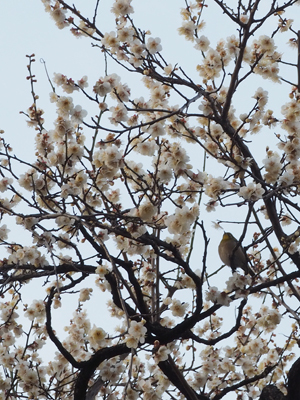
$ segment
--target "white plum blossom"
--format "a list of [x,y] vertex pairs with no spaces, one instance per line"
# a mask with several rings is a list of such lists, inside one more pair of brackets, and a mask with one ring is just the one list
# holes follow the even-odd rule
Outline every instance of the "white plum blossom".
[[210,301],[214,303],[219,304],[226,306],[230,306],[229,305],[232,301],[228,295],[228,294],[223,291],[219,291],[217,287],[211,286],[207,292],[205,297],[206,301]]
[[61,96],[63,97],[59,97],[56,103],[57,107],[57,113],[61,116],[67,116],[70,114],[74,107],[72,98],[71,97]]
[[63,29],[64,27],[68,26],[68,23],[66,19],[67,14],[67,10],[64,9],[57,4],[57,5],[49,10],[51,16],[54,20],[56,24],[56,25],[59,29]]
[[194,390],[198,390],[203,387],[206,383],[208,378],[207,374],[202,372],[195,372],[194,375],[193,380],[191,384]]
[[117,36],[116,32],[113,31],[109,33],[105,33],[103,38],[101,40],[102,45],[109,48],[113,52],[111,53],[116,53],[117,50],[120,44],[118,39]]
[[95,349],[97,349],[102,346],[105,342],[104,340],[107,334],[106,333],[102,328],[96,327],[94,324],[93,327],[89,332],[88,335],[90,343],[90,346],[94,348]]
[[262,307],[260,311],[261,316],[257,321],[258,326],[262,327],[264,330],[269,332],[273,331],[276,326],[280,323],[282,317],[280,313],[277,309],[269,309],[266,305],[263,309]]
[[268,92],[264,90],[262,89],[264,88],[259,87],[256,91],[253,97],[253,98],[257,100],[258,104],[258,105],[262,110],[267,103],[268,101]]
[[128,44],[132,42],[134,37],[134,31],[133,27],[121,27],[117,32],[118,38],[120,42],[124,42],[128,43]]
[[103,159],[105,163],[106,164],[111,167],[115,167],[119,165],[122,159],[123,155],[121,151],[115,146],[110,146],[110,147],[104,150],[103,153]]
[[199,71],[200,76],[204,78],[205,81],[214,79],[218,77],[219,77],[220,71],[221,71],[224,64],[224,59],[221,57],[219,52],[211,48],[210,48],[206,54],[206,57],[202,64],[197,66],[197,70]]
[[151,202],[147,201],[140,205],[138,209],[138,213],[137,213],[140,218],[145,221],[151,221],[153,217],[157,214],[158,210],[157,206],[153,205]]
[[7,240],[8,238],[8,234],[10,231],[7,227],[7,225],[5,224],[1,226],[0,227],[0,242],[3,241]]
[[18,181],[19,185],[29,191],[30,191],[33,189],[34,185],[34,177],[36,177],[36,174],[34,170],[32,170],[34,169],[30,170],[26,173],[25,174],[21,174]]
[[239,52],[239,39],[234,35],[229,36],[231,37],[227,37],[227,42],[226,46],[230,54],[234,56],[237,56]]
[[164,66],[164,71],[166,75],[171,75],[172,71],[173,73],[173,68],[172,64],[168,64],[165,68]]
[[78,86],[82,89],[83,89],[87,87],[88,87],[88,78],[85,74],[81,79],[77,81]]
[[41,253],[36,247],[37,246],[26,246],[20,247],[21,246],[14,248],[14,252],[9,255],[8,260],[8,264],[23,264],[21,265],[28,264],[33,265],[37,267],[37,266],[41,266],[46,265],[48,264],[44,257]]
[[161,39],[157,37],[155,38],[150,37],[147,41],[146,47],[150,54],[154,54],[162,50],[162,47],[160,43],[161,41]]
[[169,355],[171,352],[171,351],[167,346],[161,345],[158,350],[155,352],[154,357],[155,362],[158,363],[162,361],[166,361],[167,360]]
[[107,265],[103,264],[104,265],[98,265],[96,271],[95,271],[101,278],[105,278],[104,277],[109,271],[109,269]]
[[125,84],[118,83],[114,88],[115,91],[113,91],[110,93],[111,97],[121,101],[124,102],[128,102],[129,100],[130,94],[131,92],[129,87]]
[[113,74],[108,75],[103,78],[101,78],[97,81],[93,87],[93,91],[97,94],[103,97],[104,96],[112,91],[113,88],[117,87],[117,86],[120,82],[120,78],[117,74],[113,73]]
[[259,47],[260,50],[264,53],[269,55],[273,53],[276,47],[274,44],[274,39],[266,35],[261,35],[256,43]]
[[194,41],[194,36],[196,28],[197,28],[194,22],[192,21],[187,21],[189,22],[184,22],[180,28],[178,28],[179,34],[185,36],[186,40],[193,41]]
[[280,32],[285,32],[289,30],[291,28],[294,21],[293,19],[284,19],[279,21],[278,25],[280,28]]
[[184,206],[184,207],[176,209],[174,214],[170,216],[165,218],[165,222],[168,229],[171,234],[183,234],[189,231],[190,228],[193,222],[195,221],[199,214],[199,209],[196,205],[190,209],[186,206]]
[[25,229],[31,230],[33,226],[37,224],[39,220],[37,217],[29,217],[23,218],[19,216],[17,216],[16,219],[16,223],[19,225],[23,225]]
[[91,292],[92,294],[93,290],[92,288],[85,288],[80,290],[79,300],[80,302],[84,302],[88,300],[90,300]]
[[31,306],[27,308],[27,309],[23,315],[31,321],[35,320],[38,322],[42,323],[44,320],[46,316],[46,314],[45,305],[43,301],[34,300]]
[[131,1],[133,0],[116,0],[113,5],[112,9],[111,10],[115,15],[116,17],[123,16],[133,13],[134,11],[131,5]]
[[155,153],[159,148],[155,141],[153,140],[148,140],[141,142],[137,143],[137,144],[134,149],[139,153],[143,155],[149,156],[153,156]]
[[208,50],[210,42],[208,38],[206,36],[202,35],[200,37],[195,39],[196,41],[196,45],[194,47],[199,50],[203,52],[206,52]]
[[226,288],[228,292],[231,292],[237,289],[242,289],[242,291],[245,287],[246,286],[251,284],[251,277],[248,275],[241,275],[236,272],[234,272],[230,278],[226,281]]
[[221,194],[223,192],[230,187],[230,184],[221,177],[214,178],[212,175],[208,175],[207,178],[205,185],[205,191],[206,195],[210,197],[214,200],[217,200],[218,198]]
[[74,107],[70,114],[71,116],[71,121],[77,123],[81,123],[83,120],[87,115],[87,111],[82,109],[83,108],[79,105],[78,105]]
[[127,111],[125,107],[122,103],[118,103],[118,105],[109,109],[113,115],[110,117],[109,118],[112,124],[117,125],[118,125],[119,122],[124,122],[128,120],[128,118]]
[[238,196],[242,197],[246,200],[251,201],[256,201],[260,199],[262,199],[262,197],[265,192],[260,183],[255,184],[254,182],[251,182],[246,186],[241,187],[238,193]]
[[206,301],[216,302],[218,296],[220,292],[219,291],[217,287],[213,286],[211,286],[207,292],[205,297]]
[[98,80],[95,85],[94,84],[93,91],[97,94],[98,94],[103,97],[111,91],[111,86],[109,82],[101,81],[103,80]]
[[66,84],[67,80],[67,77],[64,75],[60,73],[55,73],[54,72],[53,81],[57,86],[61,86],[65,84]]
[[172,306],[171,304],[170,309],[171,311],[173,316],[180,317],[184,317],[184,316],[189,305],[187,304],[189,303],[183,303],[180,301],[176,299],[173,299],[172,302]]
[[137,347],[138,342],[143,343],[145,342],[145,337],[147,330],[145,326],[144,325],[146,321],[143,320],[139,322],[135,321],[130,321],[130,326],[128,330],[128,334],[126,338],[126,343],[127,347],[131,348],[131,347],[135,348],[136,345]]
[[284,187],[288,187],[292,185],[293,184],[294,176],[292,172],[293,171],[287,170],[279,177],[278,181],[280,185]]
[[7,187],[13,183],[13,179],[11,178],[7,178],[5,177],[0,180],[0,192],[4,192],[9,188]]
[[94,155],[93,163],[96,167],[97,168],[103,167],[105,164],[112,172],[112,176],[116,172],[115,169],[119,168],[122,164],[122,158],[123,156],[119,149],[115,146],[110,146],[109,148],[103,149],[100,150],[95,152]]
[[[135,39],[130,44],[130,49],[131,51],[137,59],[140,59],[145,53],[145,45],[141,42],[139,40]],[[130,60],[129,61],[130,63]]]
[[226,292],[223,291],[219,293],[216,300],[216,303],[224,306],[228,307],[232,301],[232,300],[228,295]]
[[70,243],[70,235],[67,233],[60,233],[56,242],[56,244],[60,249],[67,248],[71,248]]
[[66,198],[65,199],[69,196],[75,196],[79,195],[80,191],[80,189],[75,185],[71,182],[69,184],[65,184],[61,186],[61,194],[62,198]]
[[173,172],[171,167],[168,165],[160,165],[159,168],[157,176],[159,180],[163,183],[167,183],[171,180],[173,176]]
[[165,131],[164,125],[162,123],[158,122],[159,123],[152,124],[147,130],[148,133],[154,138],[165,135],[166,132]]
[[263,175],[267,183],[275,183],[278,179],[282,166],[279,154],[275,152],[269,151],[268,150],[267,157],[267,158],[262,161],[265,167],[267,173]]
[[[54,73],[54,77],[53,80],[56,85],[61,87],[63,91],[69,94],[79,90],[79,86],[77,86],[72,78],[68,78],[64,75],[60,73]],[[57,94],[52,92],[50,95],[51,102],[57,101],[60,98]]]

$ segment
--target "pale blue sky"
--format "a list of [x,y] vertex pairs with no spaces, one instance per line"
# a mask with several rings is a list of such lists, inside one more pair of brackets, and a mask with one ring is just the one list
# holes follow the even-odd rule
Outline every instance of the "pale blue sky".
[[[0,49],[2,55],[1,70],[2,74],[0,104],[0,129],[4,129],[6,140],[10,142],[15,152],[29,158],[35,152],[33,143],[34,131],[26,126],[26,117],[18,112],[27,109],[31,104],[30,83],[25,79],[28,73],[26,67],[28,60],[24,55],[36,53],[34,72],[37,78],[36,92],[40,95],[39,106],[45,110],[45,128],[51,129],[56,114],[54,105],[49,102],[50,87],[40,58],[46,61],[49,74],[52,79],[54,72],[60,72],[76,80],[87,74],[89,78],[89,91],[97,79],[104,74],[104,64],[102,54],[99,49],[91,47],[89,38],[75,38],[68,29],[60,30],[56,27],[54,22],[44,10],[41,0],[15,0],[11,2],[0,2],[0,13],[2,17]],[[195,82],[202,82],[196,71],[196,66],[201,60],[199,53],[193,48],[194,44],[186,41],[178,33],[177,29],[181,23],[180,8],[185,6],[185,0],[152,0],[150,8],[148,0],[137,0],[132,3],[136,12],[132,15],[137,26],[146,30],[150,29],[152,37],[161,36],[163,49],[162,53],[167,61],[184,67],[185,71],[191,75]],[[249,84],[244,83],[236,97],[235,107],[238,108],[237,114],[248,111],[255,101],[251,98],[259,85],[270,92],[270,104],[279,111],[282,103],[288,100],[289,85],[278,85],[256,76]],[[222,18],[222,14],[210,6],[204,13],[206,24],[203,34],[208,35],[212,46],[220,39],[237,33],[231,22]],[[123,71],[110,64],[108,73],[117,72],[122,78],[122,82],[128,83],[135,98],[148,93],[140,82],[140,77]],[[110,11],[112,0],[101,1],[98,13],[100,29],[104,32],[114,30],[114,16]],[[225,219],[221,212],[203,215],[211,239],[211,246],[215,249],[223,233],[211,229],[211,220]],[[263,158],[266,145],[274,140],[274,132],[265,127],[259,139],[259,149]],[[292,51],[286,44],[292,35],[288,33],[279,37],[281,46],[279,50],[289,54],[291,61],[296,61],[296,50]],[[91,18],[95,1],[76,0],[76,7]],[[271,34],[276,26],[276,19],[271,19],[272,29],[258,31],[258,35]],[[212,252],[214,268],[221,264],[219,259],[214,257],[216,252]],[[233,217],[226,212],[226,219],[235,219],[240,210],[236,208]],[[190,155],[199,162],[199,156],[191,151]],[[195,170],[202,168],[202,158],[201,165],[196,165]],[[237,227],[237,235],[241,233],[241,227]],[[88,119],[93,112],[88,108]],[[87,4],[91,5],[90,10],[86,10]],[[300,7],[295,9],[300,16]],[[224,173],[213,171],[214,175]]]
[[[2,57],[0,69],[2,74],[0,104],[0,129],[4,129],[6,140],[10,142],[15,152],[27,156],[34,154],[33,138],[35,132],[26,126],[25,117],[18,112],[27,109],[31,104],[30,83],[25,79],[28,73],[26,67],[28,60],[24,55],[36,53],[34,72],[37,78],[36,92],[40,95],[39,106],[45,110],[45,127],[50,130],[56,116],[54,104],[49,103],[49,93],[51,89],[47,79],[41,59],[46,61],[49,74],[52,79],[54,72],[60,72],[76,80],[87,74],[89,78],[89,90],[98,78],[104,74],[104,64],[102,54],[99,49],[91,47],[89,38],[75,38],[68,29],[60,30],[55,26],[54,22],[44,10],[44,6],[40,0],[0,2],[0,13],[2,18],[0,49]],[[137,0],[132,3],[136,12],[132,15],[137,26],[146,30],[150,29],[152,37],[161,36],[163,49],[162,53],[167,61],[184,67],[185,71],[191,75],[195,81],[201,83],[196,70],[196,65],[201,59],[199,53],[193,48],[194,44],[186,41],[178,34],[177,29],[181,22],[180,8],[185,6],[185,0],[151,0],[151,7],[148,0]],[[282,103],[288,100],[289,86],[284,84],[280,86],[256,76],[249,84],[245,83],[236,97],[237,114],[248,111],[255,101],[251,98],[259,85],[270,92],[270,104],[279,111]],[[209,37],[212,46],[220,39],[237,33],[231,22],[221,18],[222,14],[209,7],[204,14],[206,25],[202,33]],[[133,74],[126,73],[110,64],[109,73],[116,72],[120,74],[124,83],[128,83],[135,98],[148,93],[140,82],[140,77]],[[99,13],[99,27],[104,32],[114,30],[114,15],[109,11],[113,0],[100,1]],[[273,141],[274,132],[265,127],[259,139],[259,148],[263,158],[265,146]],[[286,44],[292,35],[288,33],[279,37],[281,46],[279,50],[289,54],[291,61],[296,61],[296,50],[292,51]],[[76,7],[91,18],[95,1],[76,0]],[[203,217],[208,220],[206,228],[211,229],[210,221],[224,216],[211,213]],[[222,233],[211,230],[212,245],[216,246]],[[276,26],[276,19],[271,19],[272,28],[258,32],[258,34],[271,34]],[[300,7],[293,8],[300,16]],[[201,165],[197,165],[195,169],[203,167],[201,159]],[[199,163],[198,154],[194,155]],[[87,11],[87,4],[92,5]],[[219,263],[218,258],[215,263]]]
[[[52,79],[54,72],[61,72],[76,80],[88,74],[90,90],[94,81],[104,74],[104,65],[101,50],[91,47],[89,38],[76,39],[67,28],[63,30],[58,29],[49,15],[44,12],[44,6],[40,0],[16,0],[0,2],[0,12],[2,23],[0,27],[0,42],[1,62],[0,129],[5,130],[5,137],[17,153],[27,156],[34,153],[33,141],[34,131],[27,127],[24,116],[18,113],[31,105],[30,83],[25,79],[28,74],[26,66],[28,61],[25,54],[36,53],[34,72],[38,81],[36,89],[40,97],[40,107],[46,111],[46,128],[52,130],[52,122],[56,115],[54,105],[50,104],[48,95],[51,89],[44,71],[44,65],[38,61],[42,58],[46,61],[49,74]],[[198,53],[193,48],[194,44],[186,41],[176,33],[181,21],[179,8],[185,6],[185,0],[137,0],[132,2],[137,11],[132,15],[138,26],[146,30],[150,29],[153,37],[161,37],[163,49],[162,53],[168,61],[174,64],[177,62],[201,84],[195,69],[198,62]],[[258,77],[249,85],[245,84],[243,91],[238,94],[236,107],[242,112],[248,111],[251,97],[259,86],[269,90],[271,105],[279,110],[282,103],[288,100],[288,85],[276,85]],[[210,19],[204,18],[208,22],[203,34],[210,35],[211,45],[215,44],[217,40],[237,33],[235,29],[231,30],[231,24],[224,23],[219,14]],[[211,237],[210,264],[212,270],[217,269],[221,264],[215,250],[221,237],[222,233],[211,228],[211,222],[217,218],[226,219],[221,213],[200,215],[200,219],[204,218]],[[114,15],[108,12],[113,0],[100,1],[100,10],[103,5],[105,11],[99,11],[102,32],[114,30]],[[128,83],[136,97],[146,92],[136,76],[123,73],[119,73],[123,82]],[[262,155],[267,144],[272,143],[274,132],[264,128],[259,144]],[[285,43],[291,35],[287,33],[281,40],[282,50],[291,55],[291,60],[296,63],[296,51],[292,51]],[[87,0],[74,1],[76,5],[84,13]],[[235,207],[235,215],[226,215],[227,219],[235,220],[239,210]],[[295,9],[298,13],[292,17],[296,20],[300,15],[300,7]],[[195,269],[201,267],[201,261],[199,257],[199,265],[192,265]],[[258,34],[271,34],[272,29]],[[109,73],[116,72],[111,65]],[[202,168],[202,159],[198,169]],[[236,230],[241,233],[241,226]],[[90,5],[95,1],[89,0]]]

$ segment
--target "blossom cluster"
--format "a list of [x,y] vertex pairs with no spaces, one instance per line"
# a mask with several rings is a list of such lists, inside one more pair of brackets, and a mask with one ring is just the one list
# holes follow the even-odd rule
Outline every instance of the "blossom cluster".
[[[97,28],[97,3],[94,19],[86,18],[74,7],[61,0],[41,0],[59,29],[69,27],[75,36],[87,37],[117,64],[141,76],[144,96],[135,97],[124,76],[103,72],[91,83],[85,75],[79,79],[55,72],[50,100],[56,111],[56,118],[50,126],[35,91],[33,56],[29,56],[29,77],[34,101],[24,113],[35,132],[35,160],[24,160],[13,153],[5,135],[0,143],[0,248],[6,252],[1,260],[0,345],[0,390],[8,396],[70,399],[86,366],[95,365],[86,389],[109,400],[125,398],[155,400],[168,395],[172,398],[182,398],[176,377],[180,376],[200,396],[234,389],[242,396],[257,398],[265,384],[273,383],[285,392],[284,374],[293,356],[292,351],[300,337],[296,323],[287,329],[286,314],[299,322],[294,301],[300,301],[300,290],[290,272],[297,274],[300,217],[297,201],[300,178],[299,155],[300,93],[296,86],[291,89],[288,99],[279,112],[268,109],[271,97],[265,87],[266,78],[276,85],[284,81],[278,72],[284,56],[277,49],[276,35],[292,31],[292,20],[276,14],[279,22],[270,35],[257,33],[255,12],[240,2],[237,11],[222,2],[222,12],[238,25],[239,36],[231,35],[214,45],[205,35],[202,15],[213,6],[200,0],[180,11],[184,22],[178,31],[195,48],[201,85],[177,65],[173,66],[162,55],[164,42],[149,31],[139,29],[133,21],[133,0],[114,0],[111,6],[115,28],[107,33]],[[245,245],[253,275],[242,274],[221,268],[214,252],[214,234],[210,229],[212,215],[216,215],[216,227],[231,222],[243,227],[240,245]],[[234,105],[235,94],[248,77],[260,80],[262,85],[249,88],[250,108],[237,112]],[[39,281],[40,299],[26,303],[22,288]],[[73,297],[71,321],[64,318],[64,333],[56,323],[56,317]],[[40,351],[50,339],[57,348],[48,363],[43,361]],[[268,140],[265,154],[256,154],[265,131],[276,130],[273,140]],[[88,113],[76,100],[80,97],[92,105]],[[276,330],[287,330],[284,341],[275,339]],[[255,385],[243,385],[242,381],[260,376]],[[118,325],[113,327],[103,316],[105,310]],[[286,2],[287,11],[292,2]]]

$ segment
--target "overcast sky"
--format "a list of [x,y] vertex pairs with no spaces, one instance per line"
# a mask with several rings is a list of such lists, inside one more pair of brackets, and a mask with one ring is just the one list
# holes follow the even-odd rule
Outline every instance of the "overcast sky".
[[[46,128],[51,130],[55,114],[55,106],[49,102],[50,88],[41,59],[45,60],[51,79],[54,72],[60,72],[76,80],[85,75],[89,76],[90,89],[96,79],[104,75],[104,64],[102,55],[99,49],[91,47],[89,38],[76,39],[67,29],[59,30],[49,15],[45,13],[41,0],[22,0],[2,1],[0,4],[1,23],[0,28],[1,75],[0,118],[0,129],[5,130],[6,139],[18,154],[34,154],[33,138],[34,130],[27,128],[25,115],[18,114],[21,110],[25,111],[31,104],[30,84],[26,77],[28,73],[26,66],[28,62],[26,54],[36,53],[36,62],[33,69],[38,81],[36,91],[40,96],[39,104],[46,112]],[[138,26],[145,30],[150,29],[153,37],[161,37],[164,55],[167,61],[181,66],[197,80],[196,66],[199,62],[192,43],[186,41],[178,35],[177,29],[181,23],[180,8],[185,6],[185,0],[135,0],[132,4],[136,11],[133,16]],[[250,84],[244,86],[244,92],[238,93],[236,107],[240,107],[240,113],[248,110],[249,100],[259,86],[272,90],[271,103],[279,110],[282,103],[288,100],[289,85],[275,85],[260,78]],[[212,46],[219,39],[237,33],[230,23],[224,23],[220,13],[207,20],[206,28],[203,34],[209,36]],[[109,12],[113,0],[100,1],[99,15],[100,29],[104,32],[114,30],[114,15]],[[135,77],[124,74],[123,82],[128,83],[135,95],[139,96],[147,92]],[[292,51],[286,44],[291,35],[287,34],[280,39],[282,48],[296,63],[296,51]],[[207,228],[211,230],[211,247],[215,249],[223,233],[213,231],[211,223],[207,221]],[[261,142],[262,152],[273,136],[273,132],[265,128]],[[95,4],[93,0],[73,0],[84,15],[86,5]],[[214,250],[209,253],[214,261],[213,269],[217,269],[221,264]],[[218,216],[211,214],[204,217],[215,221]],[[92,8],[87,11],[92,18]],[[263,31],[258,34],[270,34],[270,32]],[[109,73],[114,72],[114,68],[110,66]],[[200,263],[194,269],[202,267]],[[300,7],[297,9],[299,18]],[[264,4],[269,2],[264,0]]]
[[[51,79],[54,72],[60,72],[76,80],[87,74],[89,78],[89,90],[95,81],[104,75],[103,55],[98,48],[92,48],[90,38],[75,38],[67,29],[59,30],[44,9],[43,3],[39,0],[0,1],[0,12],[2,23],[0,27],[0,49],[2,57],[0,69],[2,74],[0,104],[0,129],[5,130],[5,136],[17,154],[34,154],[33,138],[35,132],[26,126],[26,117],[18,112],[25,111],[32,103],[30,84],[26,77],[28,73],[26,66],[28,62],[26,54],[36,53],[36,62],[33,69],[37,78],[36,93],[40,95],[39,106],[45,110],[45,129],[52,129],[55,116],[55,105],[49,102],[50,88],[41,59],[45,60]],[[183,37],[178,35],[177,29],[181,23],[180,8],[185,6],[185,0],[152,0],[150,8],[148,0],[137,0],[132,2],[135,12],[132,16],[137,26],[145,30],[150,30],[153,37],[161,37],[163,49],[162,53],[167,61],[174,65],[178,63],[197,82],[202,83],[196,71],[196,66],[200,61],[200,56],[191,42],[186,42]],[[270,91],[269,97],[271,106],[279,110],[283,102],[288,101],[289,84],[276,85],[259,77],[255,77],[247,85],[246,81],[236,95],[235,107],[238,109],[237,114],[249,111],[249,105],[253,105],[254,101],[251,97],[259,85]],[[215,9],[211,2],[204,14],[206,25],[203,33],[209,37],[212,46],[220,39],[237,33],[236,28]],[[114,29],[114,16],[110,11],[112,0],[101,0],[98,13],[99,25],[102,32],[109,32]],[[117,70],[114,65],[109,64],[109,73],[118,72],[122,77],[122,82],[127,83],[136,98],[148,92],[140,82],[140,77]],[[292,51],[286,44],[291,35],[291,33],[275,37],[279,39],[280,51],[289,56],[290,61],[296,62],[296,50]],[[82,14],[92,18],[95,1],[75,0],[76,5]],[[273,140],[275,133],[265,127],[261,135],[260,146],[263,152],[266,144]],[[272,33],[276,27],[277,18],[273,17],[268,25],[271,29],[259,31],[258,35]],[[296,7],[292,10],[300,16],[300,7]],[[262,12],[269,2],[262,1]],[[288,75],[288,79],[293,79],[294,72]],[[208,217],[214,220],[216,216],[212,214]],[[197,167],[201,169],[202,164]]]
[[[51,89],[49,85],[40,59],[45,59],[51,79],[54,72],[61,72],[77,80],[84,75],[88,75],[90,85],[104,73],[103,57],[99,49],[91,47],[90,38],[82,38],[76,39],[67,28],[59,31],[49,15],[44,12],[44,6],[40,0],[1,1],[0,10],[2,23],[0,27],[1,72],[0,121],[0,129],[4,129],[6,133],[12,136],[11,143],[17,135],[23,139],[25,135],[33,135],[32,131],[27,129],[24,116],[17,113],[22,110],[26,110],[31,104],[30,85],[26,79],[27,73],[26,67],[27,63],[26,54],[36,53],[36,61],[34,69],[38,82],[36,88],[41,97],[40,105],[49,115],[49,122],[46,115],[46,125],[49,130],[52,124],[51,117],[55,112],[53,105],[49,105],[48,95]],[[193,48],[194,44],[187,42],[178,34],[177,29],[181,22],[180,10],[185,4],[185,0],[151,0],[151,8],[147,0],[132,1],[135,9],[134,18],[138,27],[146,30],[150,29],[153,37],[162,37],[163,54],[167,61],[182,67],[197,80],[196,66],[198,62],[198,53]],[[204,16],[207,22],[203,33],[209,36],[212,45],[220,39],[237,33],[231,24],[223,18],[221,13],[215,14],[207,12]],[[114,15],[109,12],[113,0],[101,0],[98,14],[100,29],[104,32],[114,30]],[[85,15],[92,17],[94,1],[76,0],[76,6]],[[292,52],[285,44],[291,34],[287,34],[281,40],[285,53]],[[136,77],[130,77],[123,73],[124,81],[130,84]],[[132,92],[136,91],[141,92],[141,85],[133,85]],[[257,85],[270,86],[270,82],[260,80]],[[289,89],[287,85],[285,89],[281,87],[281,93],[287,93]],[[249,94],[244,92],[243,101],[247,101]],[[12,146],[16,149],[21,144],[19,140]],[[293,55],[296,60],[296,51]],[[111,68],[110,73],[116,68]]]
[[[52,129],[55,116],[55,105],[49,102],[50,88],[41,58],[45,61],[51,79],[54,72],[60,72],[76,80],[87,74],[91,91],[95,81],[104,75],[103,53],[97,48],[92,48],[90,38],[75,38],[68,29],[59,30],[49,15],[45,13],[43,3],[39,0],[0,1],[0,12],[2,19],[0,30],[1,70],[2,74],[0,104],[0,129],[5,130],[5,136],[17,154],[28,157],[34,154],[34,131],[26,126],[26,117],[18,112],[25,111],[32,103],[30,84],[26,77],[28,73],[26,66],[28,62],[26,54],[36,53],[36,62],[33,69],[37,79],[36,93],[40,95],[39,106],[45,110],[45,129]],[[136,0],[132,2],[135,12],[132,16],[136,25],[144,30],[150,30],[153,37],[161,37],[163,49],[162,53],[167,61],[174,65],[178,63],[197,82],[202,83],[196,71],[196,66],[201,60],[200,55],[194,48],[194,43],[186,42],[177,30],[181,23],[180,8],[185,6],[185,0],[152,0],[150,8],[148,0]],[[247,112],[254,102],[251,97],[259,86],[270,91],[269,95],[271,106],[279,110],[283,102],[288,101],[289,84],[276,85],[259,77],[255,77],[248,83],[244,83],[239,92],[235,95],[237,114]],[[211,1],[203,16],[206,23],[203,33],[209,37],[212,47],[221,39],[237,33],[235,26],[223,16]],[[114,16],[110,11],[113,0],[101,0],[98,14],[98,25],[103,33],[114,30]],[[116,72],[121,75],[123,83],[127,83],[136,98],[148,93],[140,82],[139,76],[116,69],[114,65],[109,64],[109,73]],[[296,50],[292,51],[286,44],[292,34],[288,33],[277,37],[280,45],[279,51],[284,51],[284,56],[288,55],[291,61],[296,62]],[[211,222],[223,217],[212,213],[205,216],[212,241],[212,246],[216,246],[221,237],[221,232],[215,233],[211,227]],[[95,1],[75,0],[76,7],[87,17],[92,18]],[[274,139],[274,131],[264,128],[259,141],[262,158],[264,156],[264,148]],[[272,33],[276,27],[277,18],[273,17],[268,24],[269,29],[259,31],[258,35]],[[262,1],[261,13],[269,2]],[[202,160],[200,165],[196,165],[195,170],[202,168]],[[300,13],[300,6],[292,11]],[[219,265],[220,261],[216,259],[214,264]],[[293,78],[293,74],[288,75],[289,80]],[[92,112],[87,108],[89,118]],[[239,226],[237,234],[241,231]]]

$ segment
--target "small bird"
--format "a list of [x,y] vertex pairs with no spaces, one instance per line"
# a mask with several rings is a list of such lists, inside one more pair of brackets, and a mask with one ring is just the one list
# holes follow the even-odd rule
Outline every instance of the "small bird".
[[231,267],[234,272],[238,268],[242,268],[246,274],[255,275],[253,271],[249,268],[247,256],[245,251],[243,247],[239,243],[237,239],[229,232],[225,232],[221,241],[218,248],[219,255],[222,262],[226,265]]

